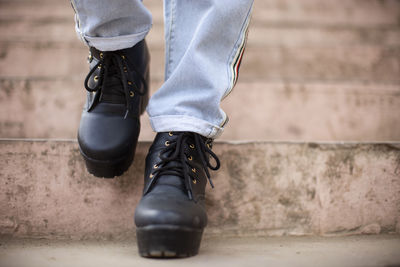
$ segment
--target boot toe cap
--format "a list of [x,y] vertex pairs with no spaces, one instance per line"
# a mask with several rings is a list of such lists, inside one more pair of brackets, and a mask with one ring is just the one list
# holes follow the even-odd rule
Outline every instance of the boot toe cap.
[[174,195],[152,196],[151,195],[144,196],[137,207],[135,213],[135,222],[137,227],[141,227],[151,225],[174,225],[193,228],[202,229],[207,225],[207,216],[203,207],[194,201],[187,199],[183,199]]
[[89,113],[85,113],[82,117],[78,133],[78,140],[81,151],[87,157],[98,160],[105,160],[116,159],[130,153],[136,145],[140,129],[140,123],[138,119],[132,118],[123,119],[123,117],[117,116],[108,116],[103,114]]

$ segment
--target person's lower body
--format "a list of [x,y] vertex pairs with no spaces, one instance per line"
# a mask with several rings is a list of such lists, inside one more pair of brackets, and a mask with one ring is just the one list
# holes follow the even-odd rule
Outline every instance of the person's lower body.
[[[164,0],[165,35],[165,79],[163,85],[150,99],[147,109],[152,127],[157,135],[146,159],[145,182],[144,194],[135,212],[139,250],[142,256],[157,257],[179,257],[197,254],[203,230],[207,223],[207,217],[204,208],[204,190],[208,179],[211,183],[209,169],[218,169],[219,160],[212,151],[212,140],[220,136],[227,121],[227,116],[220,107],[221,100],[229,94],[236,82],[246,40],[253,0]],[[147,101],[148,67],[147,49],[143,40],[152,26],[151,15],[140,0],[120,0],[110,1],[88,0],[71,0],[76,13],[76,30],[80,37],[91,49],[91,69],[84,84],[88,92],[87,103],[84,109],[78,136],[81,151],[91,172],[100,176],[110,177],[121,174],[129,165],[132,160],[140,128],[139,117]],[[213,166],[209,161],[210,155],[215,158],[217,166]]]

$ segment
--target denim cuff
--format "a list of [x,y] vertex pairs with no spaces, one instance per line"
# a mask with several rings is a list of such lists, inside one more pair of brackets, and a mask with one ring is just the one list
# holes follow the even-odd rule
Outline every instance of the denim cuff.
[[89,47],[94,47],[101,51],[113,51],[132,47],[139,42],[143,40],[149,31],[150,31],[151,27],[143,31],[138,33],[127,35],[112,37],[93,37],[85,35],[83,36],[84,40]]
[[152,127],[155,132],[183,131],[188,131],[197,133],[205,137],[214,139],[219,137],[223,131],[223,127],[215,125],[201,119],[189,116],[183,115],[163,115],[161,116],[150,117],[150,122]]

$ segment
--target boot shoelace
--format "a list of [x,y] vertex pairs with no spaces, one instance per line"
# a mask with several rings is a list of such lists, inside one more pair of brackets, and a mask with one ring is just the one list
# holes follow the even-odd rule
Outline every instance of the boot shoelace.
[[[86,90],[90,92],[96,92],[101,91],[101,93],[97,100],[101,102],[101,97],[105,90],[109,93],[116,95],[125,97],[126,111],[124,118],[126,118],[131,108],[131,104],[130,97],[133,97],[136,93],[141,96],[145,95],[148,89],[146,81],[139,71],[132,65],[133,70],[140,79],[144,86],[143,92],[140,91],[134,82],[129,80],[130,72],[125,56],[112,51],[108,51],[106,52],[101,52],[99,61],[89,72],[85,79],[84,85]],[[89,88],[89,80],[92,75],[97,69],[100,69],[99,75],[94,77],[95,82],[98,84],[93,88]],[[93,108],[93,104],[89,110],[89,111]]]
[[[211,150],[211,146],[209,142],[205,143],[199,135],[194,133],[169,133],[170,136],[177,135],[176,139],[172,141],[166,141],[166,146],[160,153],[161,162],[159,162],[155,167],[155,171],[149,176],[155,179],[163,175],[171,175],[178,176],[183,178],[188,193],[189,199],[193,199],[192,186],[192,181],[194,184],[198,181],[195,176],[196,170],[193,164],[193,157],[185,153],[185,148],[184,144],[187,144],[190,139],[194,139],[194,144],[189,145],[189,149],[197,149],[200,159],[200,163],[204,170],[211,187],[214,188],[214,186],[208,169],[217,170],[220,168],[220,162],[215,153]],[[211,165],[209,155],[215,160],[216,166]]]

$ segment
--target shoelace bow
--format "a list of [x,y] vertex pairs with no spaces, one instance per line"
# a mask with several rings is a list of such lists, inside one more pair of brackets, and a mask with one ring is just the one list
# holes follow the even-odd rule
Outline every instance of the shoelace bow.
[[[144,88],[143,92],[139,90],[137,86],[133,81],[131,83],[129,80],[130,68],[129,68],[124,56],[119,54],[112,51],[107,52],[103,52],[103,57],[100,57],[98,62],[89,72],[85,79],[84,85],[86,90],[90,92],[94,92],[101,91],[104,87],[108,89],[113,93],[117,95],[124,95],[126,103],[126,109],[125,118],[126,118],[131,108],[130,93],[132,91],[137,94],[141,96],[145,95],[148,89],[148,86],[144,78],[138,70],[132,65],[133,70],[137,75],[143,84]],[[93,89],[89,87],[89,80],[92,75],[98,68],[100,68],[100,72],[98,76],[98,80],[96,85]],[[130,90],[129,85],[134,89]],[[101,94],[98,100],[101,101]],[[122,91],[121,88],[121,82],[122,84]]]
[[[194,141],[195,149],[197,149],[200,157],[200,162],[206,174],[208,180],[212,188],[215,188],[208,169],[217,170],[220,168],[220,162],[217,156],[206,144],[199,135],[192,133],[173,133],[178,137],[174,140],[169,142],[168,146],[162,150],[160,154],[161,162],[156,165],[160,166],[153,172],[154,180],[163,175],[171,175],[183,177],[189,198],[193,200],[192,187],[192,181],[197,180],[192,170],[194,167],[184,150],[185,149],[184,145],[191,137]],[[215,160],[216,164],[215,166],[211,166],[210,159],[207,154],[211,156]],[[167,164],[172,162],[176,164]]]

